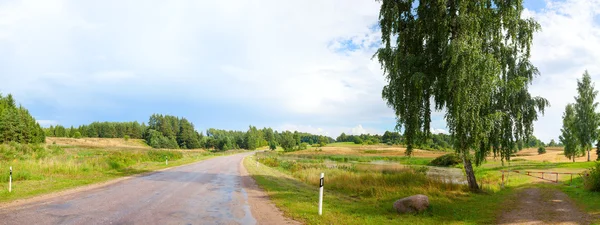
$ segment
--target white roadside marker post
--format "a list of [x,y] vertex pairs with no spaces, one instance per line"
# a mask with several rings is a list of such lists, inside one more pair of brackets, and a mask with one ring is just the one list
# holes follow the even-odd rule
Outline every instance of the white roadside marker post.
[[9,192],[13,191],[12,190],[12,166],[10,167],[9,182]]
[[168,156],[165,156],[166,161],[166,165],[168,165]]
[[324,173],[321,173],[320,179],[320,183],[319,200],[319,207],[318,211],[319,215],[322,215],[322,209],[323,199],[324,177]]

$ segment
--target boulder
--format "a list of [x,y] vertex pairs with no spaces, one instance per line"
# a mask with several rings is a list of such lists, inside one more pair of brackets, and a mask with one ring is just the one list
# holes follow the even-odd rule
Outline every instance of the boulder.
[[394,209],[399,213],[417,213],[425,211],[429,206],[429,201],[427,196],[419,194],[419,195],[410,196],[408,197],[397,200],[393,205]]

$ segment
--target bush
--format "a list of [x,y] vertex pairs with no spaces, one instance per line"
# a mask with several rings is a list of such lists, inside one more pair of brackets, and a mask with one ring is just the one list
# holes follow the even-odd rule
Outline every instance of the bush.
[[357,144],[362,144],[363,142],[363,140],[359,137],[355,137],[354,139],[354,143]]
[[78,138],[82,138],[82,134],[78,131],[76,131],[73,136],[73,138],[80,139]]
[[260,157],[258,161],[261,163],[270,167],[278,167],[279,165],[279,161],[277,157]]
[[584,188],[589,191],[598,192],[600,192],[600,163],[596,163],[594,167],[590,168],[588,175],[584,176]]
[[542,146],[538,148],[538,154],[545,154],[546,152],[546,151],[545,147]]
[[124,138],[125,141],[127,141],[131,138],[130,137],[129,135],[125,135]]
[[429,163],[429,165],[436,166],[448,167],[456,165],[460,163],[461,163],[460,157],[456,154],[452,153],[450,154],[443,155],[441,156],[436,158]]
[[308,144],[303,142],[302,144],[301,142],[299,146],[298,144],[298,150],[304,150],[308,148]]

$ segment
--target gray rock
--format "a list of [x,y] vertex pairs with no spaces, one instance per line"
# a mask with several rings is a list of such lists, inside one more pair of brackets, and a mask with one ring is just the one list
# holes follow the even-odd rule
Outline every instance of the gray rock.
[[429,201],[427,196],[419,194],[419,195],[410,196],[408,197],[397,200],[393,205],[394,209],[399,213],[416,213],[425,211],[429,206]]

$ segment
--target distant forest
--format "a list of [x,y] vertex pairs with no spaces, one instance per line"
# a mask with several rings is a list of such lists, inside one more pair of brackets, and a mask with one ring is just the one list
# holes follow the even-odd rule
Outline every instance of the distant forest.
[[94,122],[88,125],[66,128],[60,125],[52,126],[44,129],[45,135],[51,137],[67,137],[78,138],[82,137],[99,138],[140,138],[145,140],[149,146],[156,148],[191,149],[201,148],[222,150],[241,149],[246,149],[253,150],[262,147],[269,146],[273,149],[277,146],[281,146],[287,151],[291,151],[306,148],[306,145],[325,145],[329,143],[335,142],[335,140],[327,136],[298,132],[290,132],[288,131],[279,133],[271,128],[265,128],[259,129],[251,125],[247,131],[222,130],[213,128],[208,129],[205,134],[196,131],[194,125],[186,119],[168,115],[155,114],[150,117],[148,124],[136,122]]
[[[330,143],[339,142],[352,142],[356,144],[370,145],[377,144],[400,145],[404,144],[404,137],[398,132],[387,131],[382,135],[372,134],[351,135],[341,134],[335,139],[327,136],[293,131],[278,132],[270,128],[259,129],[254,126],[249,126],[248,130],[242,131],[226,130],[211,128],[204,133],[197,131],[192,123],[185,118],[168,115],[155,114],[151,115],[147,124],[136,122],[94,122],[90,124],[67,128],[59,125],[42,128],[24,107],[18,106],[11,95],[4,97],[0,93],[0,143],[14,142],[23,143],[45,143],[45,137],[61,137],[80,138],[84,137],[95,138],[125,138],[144,139],[148,145],[154,148],[189,149],[201,148],[218,150],[245,149],[252,150],[267,146],[271,149],[281,146],[285,151],[292,151],[306,149],[308,145],[315,146],[324,146]],[[416,145],[416,148],[428,150],[442,150],[447,151],[452,150],[452,137],[449,135],[441,134],[430,134]],[[519,149],[531,147],[547,146],[542,142],[533,136],[529,140],[520,142],[517,147]],[[548,146],[561,146],[552,140]]]

